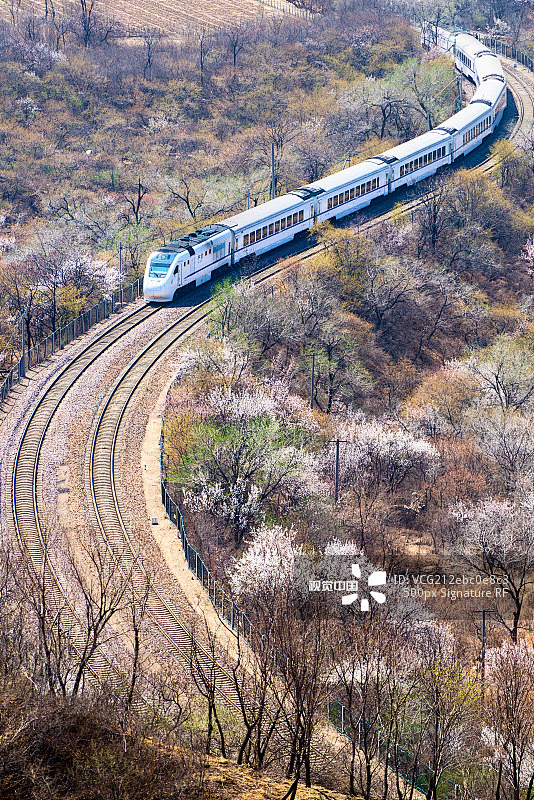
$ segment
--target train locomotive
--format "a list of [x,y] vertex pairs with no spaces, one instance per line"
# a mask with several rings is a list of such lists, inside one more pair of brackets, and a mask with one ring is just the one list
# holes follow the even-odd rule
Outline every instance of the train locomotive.
[[431,131],[355,165],[216,223],[201,228],[161,247],[149,255],[144,277],[144,296],[146,301],[167,302],[172,301],[178,289],[192,283],[198,286],[210,280],[214,271],[238,263],[241,259],[254,254],[259,255],[290,241],[297,234],[322,221],[340,219],[369,205],[374,199],[391,193],[404,186],[410,186],[432,175],[441,167],[452,163],[475,148],[494,131],[501,120],[507,103],[507,86],[500,60],[474,37],[464,32],[449,32],[439,28],[432,28],[432,40],[443,49],[453,53],[456,68],[475,83],[477,88],[469,104]]

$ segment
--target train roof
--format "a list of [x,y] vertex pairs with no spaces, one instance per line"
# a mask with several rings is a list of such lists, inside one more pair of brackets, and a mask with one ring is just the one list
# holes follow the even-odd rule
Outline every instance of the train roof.
[[477,98],[476,92],[473,100],[464,108],[445,121],[442,130],[448,129],[452,133],[461,133],[468,127],[479,121],[490,111],[490,107],[485,103],[479,103],[475,101],[482,98]]
[[444,131],[440,129],[435,129],[388,150],[376,158],[388,158],[392,164],[391,159],[395,161],[403,161],[415,156],[419,152],[435,146],[440,146],[448,134]]
[[227,226],[223,224],[212,224],[187,234],[165,245],[158,248],[158,252],[178,253],[186,249],[190,254],[194,254],[194,247],[202,244],[212,239],[221,233],[227,231]]
[[327,192],[340,188],[347,184],[356,183],[360,180],[374,174],[382,171],[386,165],[384,162],[379,164],[371,162],[369,159],[347,168],[339,171],[316,181],[310,185],[311,188],[318,189]]
[[293,194],[286,194],[239,213],[225,220],[225,224],[230,228],[237,229],[251,225],[259,224],[287,211],[291,210],[302,205],[302,198]]
[[471,58],[474,59],[480,54],[487,50],[487,47],[467,32],[458,32],[455,37],[455,45]]

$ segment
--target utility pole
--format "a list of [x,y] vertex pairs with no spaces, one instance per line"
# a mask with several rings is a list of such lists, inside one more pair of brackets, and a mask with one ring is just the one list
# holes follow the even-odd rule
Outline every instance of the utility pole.
[[482,627],[481,658],[481,680],[483,684],[485,680],[485,665],[486,643],[486,610],[482,610]]
[[275,147],[274,142],[272,142],[271,149],[271,165],[272,169],[271,184],[271,199],[275,199],[276,195],[276,186],[275,163],[275,159],[274,155],[275,151]]
[[120,299],[121,310],[122,309],[123,303],[123,286],[122,263],[122,241],[119,244],[119,277]]
[[483,685],[485,681],[485,668],[486,646],[486,614],[494,612],[488,609],[483,609],[474,612],[482,614],[481,644],[481,654],[480,658],[481,662],[481,681]]
[[314,405],[314,389],[315,379],[314,375],[315,371],[315,353],[312,354],[312,365],[311,382],[310,409],[313,409]]
[[335,503],[337,504],[338,500],[339,490],[339,447],[340,443],[339,439],[336,440],[335,461]]
[[22,352],[20,364],[20,376],[25,378],[26,370],[26,311],[24,311],[22,315],[21,322],[22,343],[21,348]]

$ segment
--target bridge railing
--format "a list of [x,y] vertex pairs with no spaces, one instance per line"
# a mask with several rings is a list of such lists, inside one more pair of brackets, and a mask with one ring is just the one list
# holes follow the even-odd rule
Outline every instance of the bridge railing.
[[126,305],[138,299],[142,295],[143,277],[131,284],[115,291],[108,297],[101,300],[91,308],[55,331],[22,354],[15,366],[10,369],[0,386],[0,403],[6,399],[13,386],[26,376],[26,371],[41,364],[76,338],[85,333],[97,323],[108,318]]

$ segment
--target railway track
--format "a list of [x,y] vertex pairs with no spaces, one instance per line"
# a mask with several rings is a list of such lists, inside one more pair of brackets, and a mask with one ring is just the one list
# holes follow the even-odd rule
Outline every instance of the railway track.
[[[183,663],[189,666],[195,646],[195,659],[206,674],[212,665],[212,657],[201,642],[193,634],[164,593],[151,581],[128,531],[119,502],[116,481],[116,459],[118,451],[118,439],[128,406],[132,402],[137,389],[153,367],[205,318],[207,302],[190,309],[155,338],[134,360],[123,373],[113,388],[99,416],[91,444],[88,469],[88,480],[96,522],[110,554],[126,580],[130,581],[134,595],[139,603],[144,605],[150,619],[154,633],[165,648],[176,654]],[[237,707],[238,701],[231,676],[219,663],[215,667],[219,695],[228,703]]]
[[[32,570],[46,581],[52,612],[68,607],[74,625],[68,630],[76,648],[83,640],[83,625],[49,554],[43,499],[43,475],[41,467],[43,447],[55,415],[71,389],[109,349],[133,329],[157,314],[160,309],[143,305],[112,326],[95,341],[83,349],[60,373],[43,394],[26,424],[14,459],[11,478],[12,524],[21,549]],[[95,521],[110,555],[131,583],[132,592],[141,600],[147,577],[140,555],[130,535],[117,489],[119,440],[124,433],[125,419],[139,389],[150,377],[151,370],[205,318],[207,311],[205,302],[186,309],[177,320],[163,330],[134,359],[114,383],[99,413],[91,443],[87,469],[87,485]],[[147,606],[152,628],[162,646],[182,663],[190,663],[192,650],[207,669],[212,663],[211,654],[186,623],[180,612],[162,590],[150,583]],[[532,125],[534,117],[534,93],[515,68],[505,65],[518,111],[518,120],[509,138],[516,142],[523,128]],[[225,702],[235,707],[236,700],[229,672],[221,662],[215,665],[219,695]],[[90,663],[94,677],[116,671],[110,657],[100,647]],[[380,224],[399,212],[395,210],[383,213],[361,225],[362,230]],[[262,271],[256,282],[262,282],[282,272],[287,266],[272,265]],[[475,168],[488,172],[495,168],[495,159],[487,158]],[[422,203],[419,197],[405,203],[404,213],[411,213]],[[312,246],[299,259],[313,257],[322,248]]]

